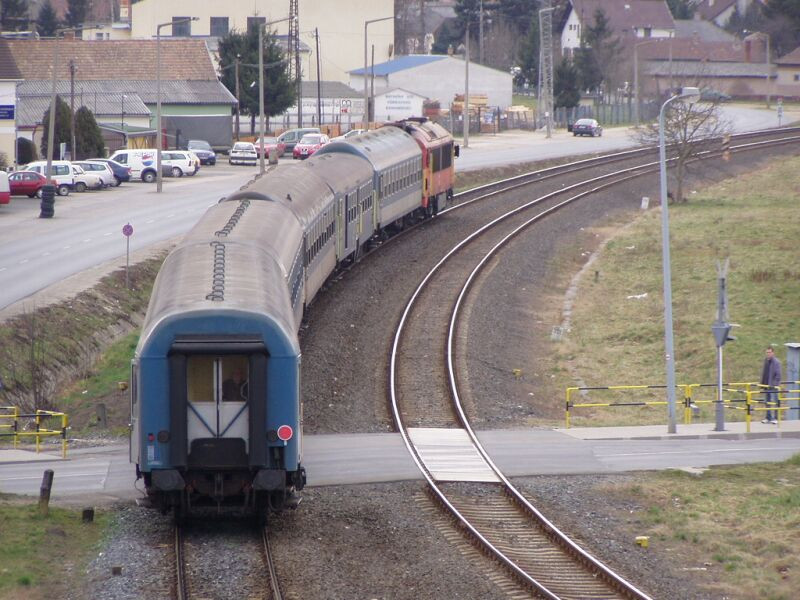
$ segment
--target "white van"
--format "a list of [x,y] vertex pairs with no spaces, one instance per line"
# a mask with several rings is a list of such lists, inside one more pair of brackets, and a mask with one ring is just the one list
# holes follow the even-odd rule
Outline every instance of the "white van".
[[[57,194],[61,196],[67,196],[74,187],[74,179],[71,161],[53,160],[51,169],[52,177],[57,188]],[[46,176],[46,167],[47,161],[34,161],[19,170],[26,170],[33,171]]]
[[110,159],[127,166],[131,169],[131,177],[134,179],[138,178],[145,182],[150,183],[155,181],[157,177],[157,149],[122,149],[113,154]]

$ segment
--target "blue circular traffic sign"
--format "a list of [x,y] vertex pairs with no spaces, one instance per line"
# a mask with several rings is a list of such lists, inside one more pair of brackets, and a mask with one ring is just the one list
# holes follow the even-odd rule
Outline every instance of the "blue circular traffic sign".
[[124,236],[129,237],[133,234],[133,227],[129,223],[122,227],[122,232]]

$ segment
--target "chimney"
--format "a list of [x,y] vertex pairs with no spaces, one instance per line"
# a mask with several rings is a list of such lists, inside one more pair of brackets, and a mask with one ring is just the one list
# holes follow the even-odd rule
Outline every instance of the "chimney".
[[131,0],[119,0],[119,18],[120,22],[131,22],[131,13],[130,9],[131,5]]
[[745,62],[748,63],[752,62],[751,57],[751,40],[747,39],[745,41]]

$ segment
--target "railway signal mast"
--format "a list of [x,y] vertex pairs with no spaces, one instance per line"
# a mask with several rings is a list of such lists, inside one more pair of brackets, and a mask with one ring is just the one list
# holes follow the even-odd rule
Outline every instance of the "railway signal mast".
[[299,9],[298,4],[299,0],[290,0],[289,13],[290,18],[289,23],[287,56],[288,62],[288,75],[290,81],[295,81],[296,85],[297,111],[297,127],[302,127],[302,93],[299,32]]
[[543,7],[538,12],[539,18],[540,48],[538,78],[538,97],[537,107],[540,119],[544,115],[547,139],[551,137],[553,118],[553,64],[552,41],[552,14],[554,9],[551,5],[551,0],[542,0]]

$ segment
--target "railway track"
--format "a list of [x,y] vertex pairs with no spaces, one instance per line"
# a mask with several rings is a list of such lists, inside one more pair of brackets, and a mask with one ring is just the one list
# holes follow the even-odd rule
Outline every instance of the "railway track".
[[[508,209],[466,237],[433,267],[414,293],[398,325],[392,349],[390,373],[390,394],[395,423],[437,502],[457,524],[457,528],[501,566],[532,595],[547,598],[648,598],[647,594],[579,547],[533,506],[498,469],[479,442],[460,399],[458,370],[459,320],[470,287],[497,252],[513,238],[549,216],[602,189],[658,170],[653,148],[563,165],[500,182],[457,196],[455,210],[515,188],[574,173],[592,172],[590,176],[555,189]],[[730,151],[737,153],[800,141],[800,133],[797,129],[787,132],[759,132],[735,138]],[[629,166],[598,174],[593,169],[622,162]],[[702,158],[718,156],[720,150],[708,150]]]
[[[225,530],[220,532],[219,527],[202,527],[200,532],[188,530],[182,525],[175,525],[173,539],[175,574],[175,599],[188,600],[192,598],[240,598],[272,600],[282,600],[283,596],[270,544],[268,527],[253,528],[240,524],[221,523]],[[242,565],[240,560],[226,559],[226,563],[243,571],[245,578],[220,564],[220,557],[232,553],[249,564]]]

